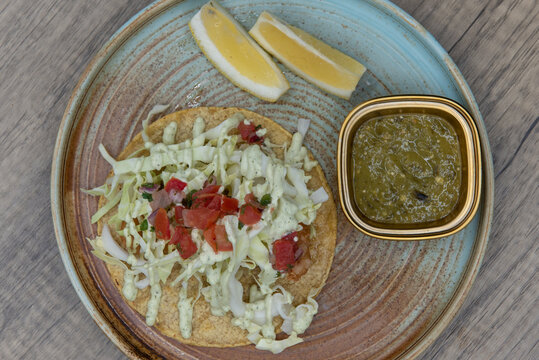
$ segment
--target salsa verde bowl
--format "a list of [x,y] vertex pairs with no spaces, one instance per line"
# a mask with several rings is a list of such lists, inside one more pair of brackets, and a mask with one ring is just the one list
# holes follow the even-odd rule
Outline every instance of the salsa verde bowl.
[[[344,213],[348,220],[358,229],[367,235],[386,240],[423,240],[440,238],[451,235],[463,229],[471,220],[478,209],[481,190],[481,151],[478,132],[473,118],[461,105],[449,99],[437,96],[408,95],[403,96],[392,96],[377,98],[361,103],[348,114],[340,130],[337,157],[339,196]],[[352,152],[354,138],[361,126],[371,119],[379,119],[384,116],[398,116],[411,114],[428,115],[444,119],[454,130],[458,139],[458,149],[460,156],[461,179],[455,206],[447,215],[434,220],[411,223],[389,223],[373,220],[361,211],[354,197],[354,166]]]

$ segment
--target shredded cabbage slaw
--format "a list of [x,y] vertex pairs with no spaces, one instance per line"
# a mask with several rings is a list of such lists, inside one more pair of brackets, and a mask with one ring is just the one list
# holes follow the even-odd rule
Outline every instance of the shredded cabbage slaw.
[[[301,224],[310,225],[315,220],[317,210],[329,196],[322,187],[313,191],[306,186],[310,178],[306,173],[318,164],[310,159],[302,141],[309,126],[308,120],[302,119],[290,145],[276,145],[265,139],[263,145],[243,143],[240,136],[229,133],[241,123],[250,124],[243,114],[238,112],[212,129],[205,129],[205,119],[197,118],[192,129],[192,138],[180,143],[175,143],[177,124],[171,121],[164,130],[162,142],[154,144],[146,132],[151,117],[166,110],[167,106],[157,105],[143,122],[144,148],[150,152],[148,156],[133,156],[121,161],[115,160],[101,144],[99,150],[106,161],[112,166],[113,174],[103,185],[84,192],[94,196],[104,196],[108,202],[94,214],[91,220],[93,224],[113,209],[118,209],[103,228],[101,236],[89,240],[93,248],[93,254],[105,262],[122,267],[124,271],[123,296],[130,301],[135,300],[139,289],[150,287],[150,297],[146,313],[146,323],[150,326],[155,325],[162,293],[161,286],[166,283],[178,288],[179,296],[178,302],[180,333],[185,338],[191,337],[193,308],[201,296],[210,304],[212,314],[218,316],[231,312],[233,325],[248,331],[248,338],[258,348],[276,353],[303,341],[299,336],[307,329],[318,310],[318,304],[313,298],[318,289],[312,289],[306,303],[293,307],[293,295],[275,282],[280,275],[270,262],[273,242],[292,232],[301,230]],[[137,190],[145,184],[166,184],[172,177],[187,183],[185,192],[198,191],[212,176],[220,186],[219,192],[225,191],[241,205],[247,194],[253,193],[258,199],[269,193],[271,201],[263,211],[260,221],[251,226],[242,226],[236,215],[227,215],[217,221],[225,227],[227,237],[234,247],[232,251],[215,252],[204,238],[201,230],[192,229],[190,235],[197,248],[196,253],[187,259],[182,258],[174,245],[169,244],[167,240],[159,239],[151,228],[142,229],[140,225],[150,217],[153,211],[150,200]],[[260,268],[256,283],[248,290],[249,302],[243,301],[243,286],[237,277],[240,267],[247,269]],[[284,320],[281,329],[290,336],[283,340],[277,340],[273,320],[276,315]],[[197,278],[199,285],[197,295],[188,298],[187,285],[191,278]],[[125,250],[116,243],[111,232],[115,232],[125,239]],[[180,272],[175,278],[168,279],[175,264],[179,264]],[[284,159],[280,159],[272,149],[281,146],[284,150]],[[266,129],[259,129],[256,134],[262,138]]]

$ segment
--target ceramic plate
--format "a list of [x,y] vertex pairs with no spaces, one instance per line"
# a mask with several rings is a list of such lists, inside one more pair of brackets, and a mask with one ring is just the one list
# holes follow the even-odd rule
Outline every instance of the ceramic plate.
[[272,354],[247,346],[235,348],[207,348],[183,345],[145,325],[144,319],[126,305],[109,278],[105,265],[89,253],[89,243],[84,239],[96,237],[96,229],[89,220],[97,208],[97,199],[81,193],[79,188],[90,188],[102,183],[110,169],[97,150],[102,142],[112,155],[117,155],[141,128],[141,121],[155,104],[172,104],[175,110],[199,106],[236,106],[252,110],[275,120],[289,130],[294,130],[297,118],[304,117],[313,121],[305,142],[320,162],[336,197],[336,147],[340,125],[349,111],[360,102],[382,95],[411,93],[440,95],[456,100],[472,113],[477,123],[482,143],[484,184],[481,207],[472,223],[456,235],[438,240],[418,242],[396,242],[376,240],[362,235],[347,222],[340,208],[335,259],[326,285],[319,296],[320,311],[303,337],[306,341],[281,353],[283,359],[413,358],[428,346],[442,331],[458,310],[476,275],[486,246],[493,208],[493,170],[486,132],[476,103],[463,77],[441,46],[411,17],[389,2],[380,0],[359,0],[223,1],[223,5],[247,28],[251,28],[260,12],[266,10],[311,33],[362,62],[368,69],[349,102],[323,92],[284,69],[292,88],[276,103],[264,102],[238,89],[216,71],[198,49],[186,24],[205,1],[163,1],[150,5],[120,29],[98,54],[83,75],[72,96],[59,130],[52,171],[52,211],[60,252],[75,289],[93,318],[119,348],[132,358],[156,357],[193,359],[272,358]]

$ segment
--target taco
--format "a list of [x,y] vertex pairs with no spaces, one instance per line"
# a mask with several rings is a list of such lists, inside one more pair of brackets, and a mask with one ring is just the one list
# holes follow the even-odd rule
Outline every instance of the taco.
[[[336,236],[336,207],[322,169],[302,143],[309,124],[304,121],[298,126],[299,131],[293,135],[271,120],[253,112],[237,108],[194,108],[169,114],[148,125],[149,116],[143,123],[143,129],[114,160],[100,144],[100,152],[113,167],[105,184],[85,192],[100,197],[99,208],[91,222],[98,222],[98,238],[90,240],[95,255],[106,262],[113,282],[131,307],[146,318],[146,323],[168,336],[187,344],[220,347],[238,346],[253,343],[259,348],[277,353],[303,340],[298,336],[307,329],[319,307],[314,299],[326,281],[333,259]],[[282,331],[289,336],[276,341],[276,334]]]

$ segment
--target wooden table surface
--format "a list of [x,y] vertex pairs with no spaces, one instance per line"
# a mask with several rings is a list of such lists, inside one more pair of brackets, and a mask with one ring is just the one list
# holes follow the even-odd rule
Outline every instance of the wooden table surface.
[[[76,294],[64,269],[55,240],[50,208],[50,176],[52,155],[59,124],[71,93],[86,66],[99,49],[120,26],[151,1],[147,0],[103,0],[81,1],[44,0],[1,0],[0,5],[0,167],[1,171],[0,300],[0,359],[120,359],[125,358],[93,321]],[[539,7],[536,0],[398,0],[394,1],[425,26],[450,54],[466,78],[478,102],[486,123],[494,160],[496,192],[493,225],[484,261],[474,285],[458,315],[432,346],[422,354],[421,359],[539,359],[539,278],[537,270],[538,259],[539,177],[539,131],[537,126],[539,111]]]

